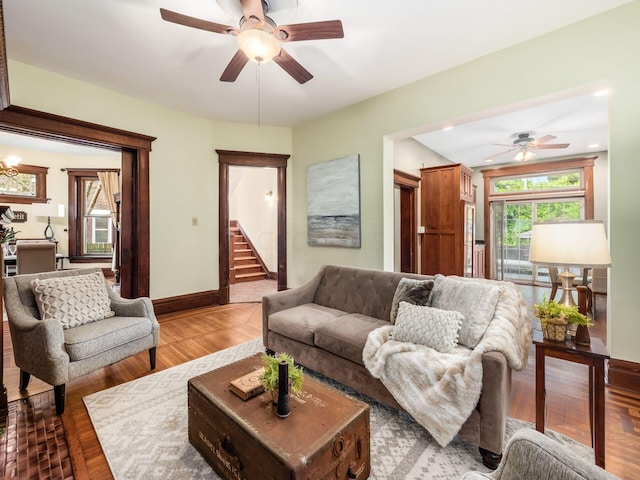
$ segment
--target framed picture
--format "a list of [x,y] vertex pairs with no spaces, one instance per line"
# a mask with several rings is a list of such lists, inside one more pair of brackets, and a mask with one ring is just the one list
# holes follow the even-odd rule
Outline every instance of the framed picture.
[[307,174],[307,228],[308,246],[330,246],[360,248],[361,244],[360,209],[360,189],[359,154],[308,166]]

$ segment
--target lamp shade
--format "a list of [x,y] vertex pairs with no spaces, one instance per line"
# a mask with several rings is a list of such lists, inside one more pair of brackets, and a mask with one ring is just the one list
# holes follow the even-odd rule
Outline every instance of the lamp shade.
[[32,215],[40,217],[64,217],[65,208],[64,204],[34,203],[31,209]]
[[533,223],[529,260],[532,264],[563,267],[611,267],[611,259],[603,223],[602,221],[567,221],[569,222]]

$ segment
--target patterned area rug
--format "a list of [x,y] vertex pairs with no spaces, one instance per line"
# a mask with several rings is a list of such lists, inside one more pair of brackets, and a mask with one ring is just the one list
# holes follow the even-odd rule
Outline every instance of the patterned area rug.
[[[196,450],[189,443],[187,433],[187,381],[191,378],[263,350],[261,339],[257,339],[201,358],[85,397],[84,401],[115,479],[156,479],[177,478],[184,479],[219,478]],[[456,438],[443,450],[424,429],[408,416],[331,382],[347,393],[371,404],[371,480],[420,479],[457,479],[464,473],[472,470],[488,472],[481,462],[477,446]],[[563,443],[571,443],[581,457],[593,458],[591,450],[553,432],[547,433]],[[509,418],[506,435],[507,439],[520,428],[533,428],[532,424]]]

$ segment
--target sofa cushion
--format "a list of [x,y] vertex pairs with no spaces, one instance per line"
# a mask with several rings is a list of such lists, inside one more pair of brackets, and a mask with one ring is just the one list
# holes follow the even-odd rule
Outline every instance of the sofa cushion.
[[372,317],[360,314],[348,314],[323,323],[317,327],[315,337],[315,345],[324,350],[357,363],[363,366],[362,352],[368,336],[369,332],[382,326],[388,325],[388,322]]
[[123,317],[115,316],[64,330],[65,348],[72,362],[85,359],[144,337],[152,333],[152,324],[150,319],[145,317]]
[[473,281],[465,281],[437,274],[435,278],[435,283],[430,296],[429,306],[445,310],[454,310],[460,312],[464,317],[459,335],[459,343],[472,349],[476,347],[494,316],[497,303],[503,286],[491,282]]
[[30,282],[42,320],[55,319],[59,320],[64,328],[70,328],[109,317],[114,316],[102,272],[95,272],[91,274],[43,279],[35,279]]
[[453,353],[458,340],[459,331],[464,317],[460,312],[444,310],[431,307],[414,305],[407,302],[401,302],[399,308],[396,322],[392,337],[395,341],[412,343],[426,346],[443,353]]
[[434,284],[434,280],[419,280],[406,278],[402,278],[399,282],[394,295],[390,315],[390,322],[394,325],[397,315],[400,302],[407,302],[413,305],[417,305],[426,306],[429,301],[429,297]]
[[336,318],[345,315],[345,312],[320,305],[309,303],[279,311],[270,315],[268,319],[268,329],[284,336],[312,346],[314,346],[314,335],[319,326]]

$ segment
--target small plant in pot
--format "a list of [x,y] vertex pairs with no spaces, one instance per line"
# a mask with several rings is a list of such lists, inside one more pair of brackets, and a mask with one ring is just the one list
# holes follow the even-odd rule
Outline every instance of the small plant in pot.
[[288,362],[288,374],[289,384],[292,392],[297,393],[301,393],[303,378],[303,371],[302,367],[295,364],[293,357],[285,353],[279,353],[272,356],[266,354],[262,356],[265,372],[261,375],[260,380],[266,391],[271,393],[274,400],[277,404],[277,400],[279,377],[279,365],[282,360]]
[[566,337],[567,325],[574,325],[585,327],[593,326],[588,317],[578,311],[578,307],[574,305],[569,305],[561,304],[554,300],[547,300],[545,295],[541,303],[534,305],[534,316],[540,320],[544,338],[555,341],[564,341]]

